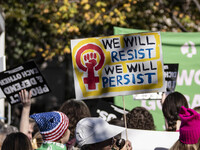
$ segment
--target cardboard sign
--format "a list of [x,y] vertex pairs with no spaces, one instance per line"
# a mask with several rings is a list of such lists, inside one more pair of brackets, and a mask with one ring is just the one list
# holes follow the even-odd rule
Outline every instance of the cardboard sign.
[[80,99],[101,97],[123,95],[129,95],[138,93],[157,92],[161,92],[165,90],[164,73],[162,57],[162,52],[160,34],[159,32],[151,32],[147,33],[140,33],[124,35],[118,35],[114,36],[102,37],[83,39],[71,40],[72,57],[74,72],[75,89],[76,93],[76,99]]
[[[131,143],[134,150],[167,150],[172,147],[175,142],[179,139],[179,132],[175,132],[159,131],[142,130],[136,129],[128,129],[127,131],[128,135],[128,139]],[[122,134],[122,138],[126,139],[126,134],[124,131]]]
[[166,81],[166,91],[167,95],[170,93],[175,91],[176,83],[177,83],[178,69],[179,64],[164,64],[165,79]]
[[44,78],[40,72],[34,61],[31,61],[19,66],[5,71],[0,73],[0,85],[3,92],[6,96],[10,104],[15,104],[20,102],[19,97],[19,92],[23,89],[31,90],[32,92],[32,97],[36,97],[50,92],[50,89],[47,84]]
[[[110,103],[105,100],[103,100],[99,99],[94,101],[92,100],[84,100],[84,101],[87,105],[90,110],[92,118],[93,117],[99,117],[105,120],[105,121],[109,121],[115,118],[121,119],[123,117],[124,111],[123,109]],[[127,113],[129,112],[125,110],[125,113]]]

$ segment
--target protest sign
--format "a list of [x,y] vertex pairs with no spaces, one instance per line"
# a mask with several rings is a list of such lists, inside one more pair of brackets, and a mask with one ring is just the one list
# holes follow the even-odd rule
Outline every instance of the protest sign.
[[[87,105],[90,110],[91,116],[94,117],[99,117],[105,120],[105,121],[109,121],[116,118],[120,120],[123,117],[124,111],[123,109],[119,107],[114,105],[115,104],[110,103],[105,100],[98,99],[94,101],[92,100],[84,100],[84,101]],[[128,111],[125,111],[125,113],[128,113]]]
[[34,62],[35,61],[30,61],[26,63],[11,69],[5,71],[0,73],[0,85],[3,92],[6,96],[10,104],[15,104],[20,102],[19,96],[19,92],[23,89],[31,90],[32,96],[32,97],[36,97],[50,92],[50,89],[47,84],[44,78],[38,68]]
[[168,95],[170,93],[175,91],[176,83],[177,83],[178,69],[179,64],[164,64],[165,79],[166,83],[166,94]]
[[148,33],[141,33],[122,35],[92,38],[71,40],[72,59],[73,63],[76,99],[92,98],[101,97],[123,95],[128,95],[136,93],[156,92],[160,92],[165,90],[165,86],[163,70],[162,52],[161,41],[159,32],[150,32]]
[[[173,146],[173,145],[179,138],[179,132],[175,132],[159,131],[142,130],[136,129],[127,129],[128,137],[128,139],[131,143],[134,150],[167,150]],[[126,139],[126,135],[124,131],[122,134],[122,138]]]

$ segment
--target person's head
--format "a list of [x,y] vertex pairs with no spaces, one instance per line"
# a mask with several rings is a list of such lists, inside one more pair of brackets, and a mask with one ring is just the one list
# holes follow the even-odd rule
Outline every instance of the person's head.
[[64,143],[62,144],[67,143],[68,140],[70,135],[70,131],[68,128],[69,124],[69,120],[67,116],[64,113],[56,111],[52,111],[54,112],[47,112],[34,114],[29,117],[33,118],[35,120],[39,128],[41,134],[43,138],[43,141],[55,142]]
[[71,132],[70,136],[73,137],[74,137],[75,129],[77,122],[83,118],[87,117],[91,117],[90,111],[86,104],[85,105],[84,101],[80,100],[76,100],[70,99],[72,100],[68,100],[62,104],[59,110],[61,112],[62,112],[67,115],[70,121],[69,124],[69,128]]
[[93,117],[87,117],[89,118],[84,118],[80,120],[77,124],[75,134],[77,143],[80,148],[81,146],[81,149],[89,149],[87,150],[93,149],[97,150],[111,149],[114,143],[114,141],[113,137],[125,130],[124,128],[117,126],[109,124],[101,118]]
[[3,123],[2,125],[1,123],[0,134],[0,150],[1,150],[1,149],[3,142],[8,134],[14,133],[19,131],[18,130],[17,127],[9,125]]
[[180,120],[179,113],[181,106],[183,106],[187,108],[188,108],[188,103],[184,95],[178,92],[172,92],[174,93],[170,93],[165,99],[162,106],[162,111],[167,123],[167,130],[170,131],[176,131],[177,129],[176,124],[177,126],[177,120]]
[[136,107],[134,108],[130,111],[130,112],[126,114],[127,123],[127,127],[129,128],[136,129],[151,130],[155,130],[155,127],[153,117],[152,115],[146,108],[142,107]]
[[28,137],[24,134],[20,132],[15,132],[17,133],[12,133],[8,135],[7,136],[3,143],[2,148],[2,150],[33,150],[31,143]]
[[174,144],[170,150],[199,150],[200,146],[200,114],[199,114],[195,111],[194,110],[189,108],[185,108],[183,105],[180,110],[179,115],[181,119],[181,124],[179,134],[180,132],[179,139],[175,144]]

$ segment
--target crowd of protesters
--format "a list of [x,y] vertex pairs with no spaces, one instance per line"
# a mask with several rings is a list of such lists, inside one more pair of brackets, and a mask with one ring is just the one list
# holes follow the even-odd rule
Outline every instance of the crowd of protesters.
[[[30,114],[31,104],[31,91],[22,90],[19,94],[21,102],[23,106],[19,128],[19,131],[16,127],[8,126],[2,122],[0,122],[0,149],[5,150],[79,150],[130,150],[134,149],[134,145],[127,139],[122,139],[121,134],[125,129],[125,127],[134,129],[151,130],[155,130],[156,128],[153,117],[149,111],[143,107],[135,107],[125,115],[127,124],[125,126],[125,120],[115,119],[108,122],[99,117],[91,117],[90,111],[86,104],[81,100],[79,101],[71,99],[64,102],[58,110],[53,111]],[[188,103],[184,95],[178,92],[173,92],[162,99],[162,111],[165,118],[166,131],[179,132],[179,138],[169,150],[200,150],[200,119],[199,108],[197,107],[193,109],[188,108]]]

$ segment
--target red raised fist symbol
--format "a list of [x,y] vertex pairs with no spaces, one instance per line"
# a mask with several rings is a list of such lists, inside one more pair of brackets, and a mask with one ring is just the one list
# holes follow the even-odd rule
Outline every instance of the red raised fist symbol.
[[87,68],[88,75],[89,76],[84,78],[84,83],[87,84],[88,84],[88,89],[92,90],[95,89],[96,89],[95,83],[98,83],[99,81],[99,77],[95,77],[94,68],[97,64],[96,58],[97,59],[96,53],[88,53],[84,55],[85,64]]
[[[103,66],[105,58],[104,54],[101,48],[101,47],[98,46],[94,44],[89,44],[85,45],[79,49],[76,55],[76,63],[80,70],[87,72],[88,76],[83,78],[84,84],[87,84],[89,90],[95,90],[96,88],[96,83],[99,83],[99,77],[97,76],[95,76],[95,71],[98,71]],[[83,52],[87,51],[88,50],[92,50],[95,52],[90,52],[86,53],[83,55],[84,63],[83,65],[81,60]],[[99,57],[99,62],[97,62],[97,53]]]
[[96,58],[96,53],[88,53],[84,55],[84,60],[86,61],[85,65],[86,63],[87,68],[96,66],[97,63]]

